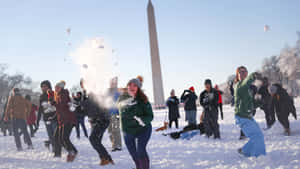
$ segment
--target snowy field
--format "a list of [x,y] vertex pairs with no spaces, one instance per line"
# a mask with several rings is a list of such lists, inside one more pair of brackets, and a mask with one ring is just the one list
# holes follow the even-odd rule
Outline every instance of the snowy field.
[[[264,131],[267,152],[267,156],[263,156],[258,158],[244,158],[239,156],[237,151],[246,141],[239,141],[239,129],[234,123],[233,109],[229,106],[224,106],[224,121],[220,120],[221,140],[206,139],[206,137],[197,135],[190,140],[174,140],[161,134],[166,132],[153,132],[148,148],[148,150],[151,160],[151,169],[191,169],[214,168],[245,168],[270,169],[268,168],[289,169],[300,168],[300,121],[296,121],[290,116],[292,136],[288,137],[283,135],[283,129],[278,120],[271,130]],[[134,168],[134,165],[125,146],[122,152],[111,153],[112,157],[115,162],[115,166],[100,167],[98,155],[92,148],[87,138],[82,137],[79,141],[75,136],[75,129],[73,130],[72,137],[73,142],[79,151],[77,159],[72,163],[65,163],[66,153],[63,154],[63,158],[59,159],[54,159],[52,154],[45,148],[43,142],[46,138],[46,132],[42,123],[41,128],[38,132],[35,138],[33,138],[34,150],[26,150],[23,152],[17,152],[15,146],[13,137],[6,137],[0,136],[0,168],[47,169],[63,169],[80,168],[84,169],[95,168],[130,169]],[[165,116],[166,109],[161,111],[156,111],[153,123],[153,130],[162,126]],[[255,117],[261,128],[265,128],[264,114],[260,109]],[[107,133],[105,133],[104,140],[104,144],[107,148],[111,146]],[[184,112],[181,110],[180,128],[187,124],[184,121]],[[300,117],[300,100],[297,100],[297,107],[298,117]],[[198,109],[198,120],[202,108]],[[174,131],[169,129],[167,132]]]

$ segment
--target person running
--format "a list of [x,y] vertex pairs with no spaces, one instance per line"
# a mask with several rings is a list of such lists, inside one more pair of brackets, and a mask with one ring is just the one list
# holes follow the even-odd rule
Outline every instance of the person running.
[[[91,132],[89,138],[90,142],[93,147],[97,152],[100,158],[100,164],[101,166],[105,166],[110,164],[114,164],[114,162],[106,149],[103,145],[102,142],[103,136],[110,123],[110,116],[108,112],[104,107],[100,106],[100,105],[95,94],[91,92],[88,96],[87,94],[86,96],[82,103],[83,109],[88,118],[91,125]],[[81,88],[85,91],[86,91],[84,87],[84,81],[82,78],[81,83]]]
[[68,90],[63,87],[65,87],[65,83],[66,82],[62,81],[58,83],[57,83],[55,87],[55,100],[54,104],[56,108],[56,113],[58,121],[58,126],[55,131],[54,135],[55,141],[55,157],[61,157],[61,146],[62,146],[66,149],[68,153],[66,162],[73,162],[78,152],[77,150],[70,140],[70,136],[73,128],[76,124],[76,120],[75,113],[71,111],[69,106],[71,101]]
[[[43,81],[42,81],[40,85],[42,92],[39,99],[39,105],[37,123],[37,128],[39,128],[39,124],[42,117],[45,125],[48,137],[48,140],[45,141],[45,146],[49,149],[51,144],[52,146],[52,150],[54,153],[54,137],[53,139],[54,132],[57,126],[56,109],[55,107],[50,104],[51,100],[47,99],[50,97],[48,97],[49,93],[53,93],[52,88],[50,81],[47,80]],[[52,101],[52,103],[54,99],[53,97]],[[52,94],[53,96],[54,98],[54,94]]]
[[264,136],[259,126],[253,117],[254,115],[253,108],[254,110],[254,101],[253,97],[249,92],[249,88],[253,82],[257,79],[261,79],[261,75],[258,73],[253,73],[248,76],[248,70],[243,66],[238,67],[236,72],[235,87],[234,95],[235,101],[235,114],[236,124],[240,127],[243,132],[250,140],[241,148],[237,151],[242,155],[248,157],[254,156],[257,157],[261,155],[266,155]]
[[205,89],[200,95],[200,103],[204,110],[204,117],[203,121],[205,129],[206,136],[209,137],[213,135],[214,135],[214,139],[220,139],[220,134],[218,120],[218,110],[219,94],[217,90],[212,87],[212,83],[210,79],[206,79],[204,85],[205,83]]
[[172,89],[170,94],[172,95],[168,98],[168,99],[166,103],[166,104],[168,107],[169,111],[168,115],[169,119],[169,128],[172,128],[172,123],[175,122],[175,125],[178,130],[178,119],[180,118],[179,109],[179,104],[180,104],[179,100],[175,94],[175,90],[173,89]]
[[224,119],[223,110],[223,101],[222,96],[224,92],[220,90],[219,89],[218,85],[215,85],[215,89],[217,90],[218,96],[218,106],[220,110],[221,117],[222,121]]
[[121,121],[124,138],[126,146],[132,158],[135,163],[137,169],[150,169],[150,160],[146,148],[151,136],[152,131],[152,127],[151,122],[153,119],[153,114],[151,105],[147,97],[141,89],[141,83],[139,79],[135,78],[130,80],[127,84],[128,91],[122,94],[118,100],[118,104],[121,117]]
[[80,139],[80,125],[84,133],[85,137],[89,138],[88,137],[88,135],[87,130],[85,124],[85,115],[86,115],[84,111],[83,110],[82,103],[83,99],[82,92],[77,92],[75,97],[74,98],[74,103],[76,106],[75,112],[77,120],[76,129],[77,138]]
[[295,107],[292,99],[288,94],[286,90],[279,84],[273,84],[270,88],[270,92],[272,96],[271,112],[274,113],[276,112],[276,115],[279,121],[284,128],[284,134],[288,136],[292,135],[291,134],[289,121],[288,117],[291,112],[295,119],[297,119],[297,116]]
[[108,91],[108,96],[110,100],[111,98],[111,104],[109,110],[111,116],[110,123],[109,128],[108,126],[108,131],[110,135],[110,139],[112,144],[112,152],[119,151],[123,150],[122,149],[122,143],[120,127],[120,122],[119,111],[116,105],[116,103],[120,95],[120,93],[118,90],[118,78],[116,77],[111,80],[110,87]]
[[185,103],[184,104],[185,116],[186,119],[184,120],[188,121],[188,125],[196,125],[197,122],[196,119],[197,110],[196,101],[198,97],[196,96],[194,87],[190,87],[189,90],[185,90],[181,96],[181,102]]
[[[30,136],[33,137],[34,137],[34,135],[37,130],[38,129],[36,123],[37,125],[36,120],[37,120],[36,113],[38,111],[38,107],[34,104],[32,104],[32,105],[29,116],[28,115],[27,122],[28,127],[29,125],[30,132]],[[30,95],[26,95],[25,98],[27,100],[30,102],[31,101],[31,97]]]
[[8,102],[5,113],[5,117],[4,120],[8,122],[9,116],[11,120],[12,119],[13,132],[17,149],[18,151],[22,151],[22,145],[21,143],[19,129],[24,135],[24,141],[25,139],[27,146],[28,144],[28,149],[33,149],[33,147],[32,142],[27,129],[26,120],[31,110],[32,103],[28,101],[24,98],[21,95],[19,88],[14,88],[13,91],[13,95],[9,97]]

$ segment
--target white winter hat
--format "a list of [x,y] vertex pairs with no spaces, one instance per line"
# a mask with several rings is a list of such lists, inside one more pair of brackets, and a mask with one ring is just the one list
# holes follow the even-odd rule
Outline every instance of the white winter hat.
[[60,88],[64,89],[65,85],[66,85],[65,81],[61,81],[57,83],[56,86]]

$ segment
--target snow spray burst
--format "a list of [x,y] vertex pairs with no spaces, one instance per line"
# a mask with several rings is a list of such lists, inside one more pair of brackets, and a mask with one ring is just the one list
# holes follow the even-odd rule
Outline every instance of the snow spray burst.
[[113,63],[114,63],[112,50],[110,46],[106,44],[103,38],[93,38],[87,40],[78,48],[70,55],[75,58],[76,63],[80,66],[80,70],[81,76],[84,80],[84,86],[87,92],[88,93],[92,93],[97,96],[98,102],[103,106],[108,107],[112,107],[112,99],[106,96],[108,89],[110,86],[110,80],[117,76],[117,72],[116,68]]

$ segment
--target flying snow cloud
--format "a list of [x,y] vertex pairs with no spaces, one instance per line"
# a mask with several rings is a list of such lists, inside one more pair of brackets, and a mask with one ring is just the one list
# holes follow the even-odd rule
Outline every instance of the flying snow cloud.
[[107,99],[107,97],[102,97],[107,94],[108,89],[110,86],[110,80],[117,76],[117,72],[116,67],[114,64],[113,49],[106,43],[105,43],[104,39],[99,37],[95,37],[97,38],[92,38],[84,41],[82,45],[73,52],[72,51],[71,55],[74,59],[76,64],[80,67],[80,72],[81,76],[84,80],[84,86],[88,93],[92,93],[97,95],[98,100],[102,105],[106,107],[110,107],[110,99]]

